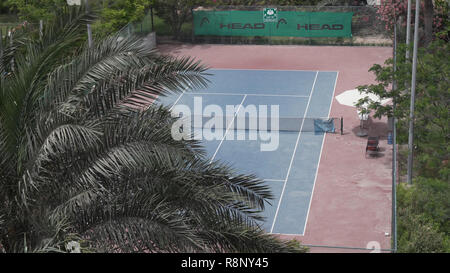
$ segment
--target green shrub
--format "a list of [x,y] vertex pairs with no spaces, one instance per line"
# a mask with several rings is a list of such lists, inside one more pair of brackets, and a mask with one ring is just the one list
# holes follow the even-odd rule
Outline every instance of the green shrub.
[[397,194],[398,206],[398,235],[399,233],[398,248],[399,252],[450,252],[449,235],[449,225],[450,209],[448,195],[449,197],[449,185],[447,181],[436,179],[429,179],[421,177],[414,180],[413,186],[409,186],[404,184],[399,185]]
[[106,1],[104,2],[100,12],[100,18],[94,26],[94,31],[97,35],[104,36],[119,30],[126,25],[131,22],[136,22],[143,19],[150,4],[148,0],[116,0],[112,1]]

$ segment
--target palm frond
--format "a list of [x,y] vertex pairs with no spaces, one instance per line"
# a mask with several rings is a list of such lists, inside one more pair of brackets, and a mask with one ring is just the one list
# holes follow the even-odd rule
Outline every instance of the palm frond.
[[[154,252],[181,252],[199,250],[201,245],[202,239],[196,235],[195,230],[186,224],[186,219],[181,217],[177,212],[168,207],[160,195],[146,195],[145,199],[139,198],[133,198],[125,203],[119,203],[117,207],[113,205],[108,208],[109,212],[103,214],[105,217],[97,217],[86,232],[86,236],[91,240],[102,246],[105,251],[118,252],[141,252],[145,251]],[[139,204],[134,202],[139,199]]]
[[0,214],[4,219],[0,229],[0,243],[9,251],[60,252],[68,251],[66,244],[70,241],[83,242],[97,251],[120,252],[283,252],[298,251],[261,230],[259,224],[263,219],[260,213],[272,197],[268,186],[254,175],[242,175],[221,162],[210,163],[200,142],[193,140],[175,140],[172,135],[172,125],[179,119],[171,117],[169,109],[150,104],[158,96],[206,87],[207,67],[197,60],[189,57],[176,58],[162,55],[143,44],[139,37],[123,38],[116,34],[96,43],[94,47],[83,46],[85,37],[83,23],[92,19],[79,9],[65,11],[67,16],[47,25],[41,38],[34,30],[25,31],[0,57],[0,70],[10,74],[0,74],[0,190]]

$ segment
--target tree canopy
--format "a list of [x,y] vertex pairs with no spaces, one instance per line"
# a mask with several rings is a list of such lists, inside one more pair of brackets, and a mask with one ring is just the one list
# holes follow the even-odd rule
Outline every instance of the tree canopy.
[[17,11],[20,17],[24,20],[35,22],[39,20],[46,20],[54,18],[55,14],[55,10],[58,10],[67,5],[66,0],[37,0],[33,1],[21,0],[7,0],[6,3],[11,10]]

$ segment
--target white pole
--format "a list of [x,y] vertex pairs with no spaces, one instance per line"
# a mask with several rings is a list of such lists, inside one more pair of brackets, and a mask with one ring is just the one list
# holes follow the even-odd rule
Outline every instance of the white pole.
[[[407,9],[407,20],[406,25],[407,23],[406,36],[406,45],[409,47],[410,42],[411,24],[411,9],[412,1],[410,0],[408,0]],[[406,59],[409,59],[409,49],[408,47],[406,50]]]
[[409,126],[408,149],[408,157],[407,178],[407,182],[412,185],[412,179],[413,157],[413,144],[414,122],[414,115],[416,80],[417,60],[418,42],[419,26],[420,0],[416,0],[415,22],[414,33],[414,40],[413,59],[412,74],[411,91],[410,114]]
[[39,31],[40,37],[42,40],[43,36],[43,20],[40,20],[39,23]]

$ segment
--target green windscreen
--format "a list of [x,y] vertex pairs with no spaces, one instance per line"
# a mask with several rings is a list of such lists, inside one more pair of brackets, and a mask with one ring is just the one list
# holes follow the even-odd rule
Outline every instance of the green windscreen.
[[240,11],[236,10],[228,11],[209,11],[202,10],[198,11],[194,11],[194,35],[201,35],[226,36],[277,36],[300,37],[352,37],[351,27],[353,12],[310,12],[288,11],[280,11],[276,13],[275,19],[272,17],[270,21],[264,20],[264,11]]

